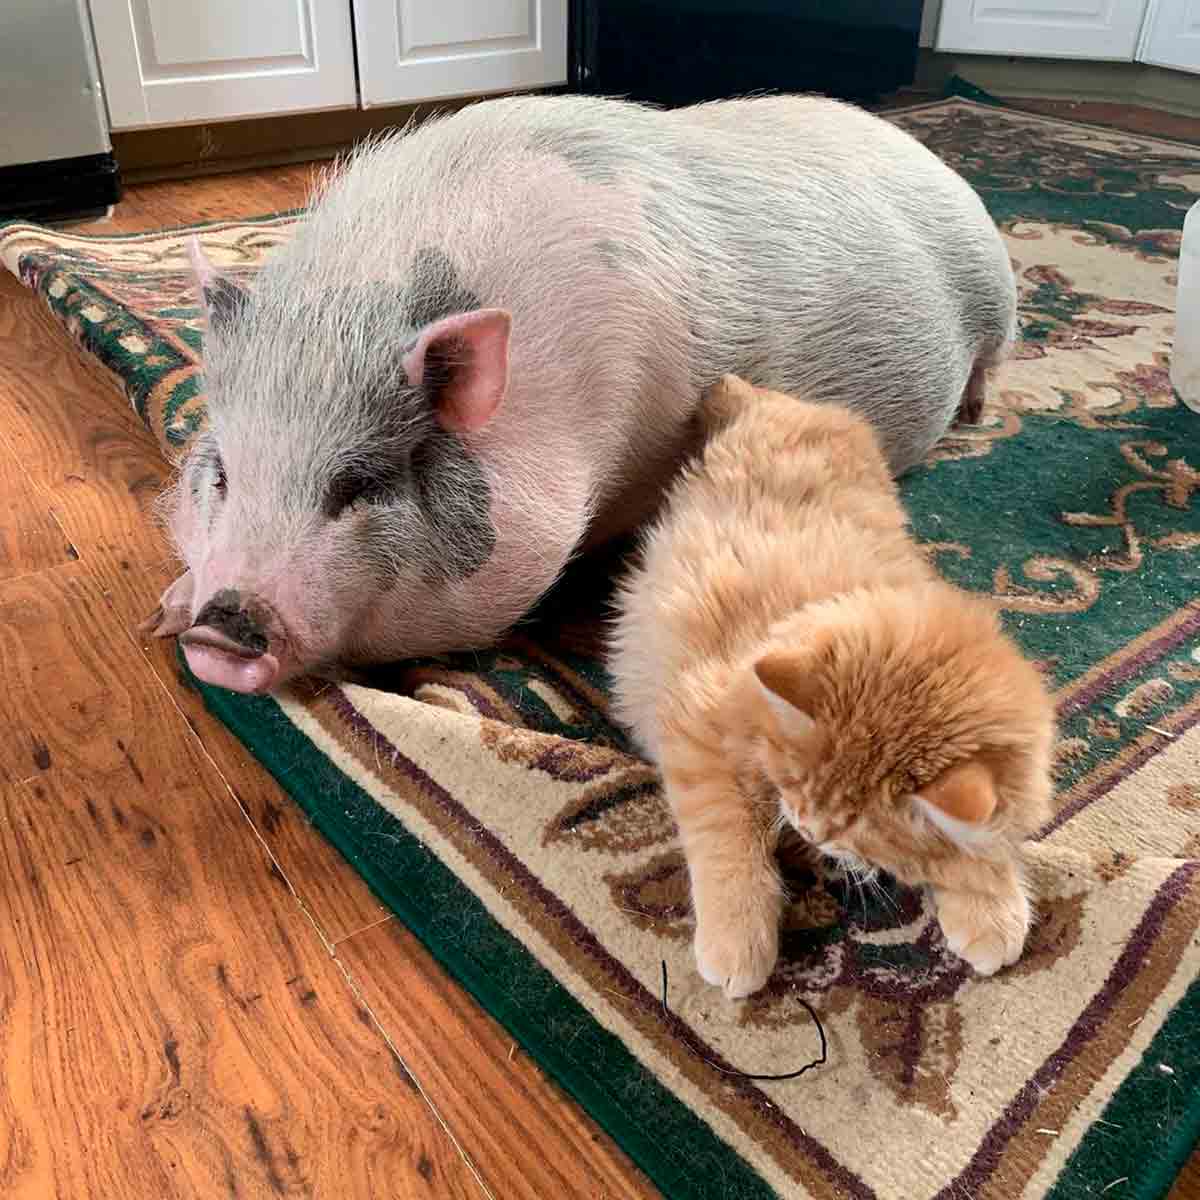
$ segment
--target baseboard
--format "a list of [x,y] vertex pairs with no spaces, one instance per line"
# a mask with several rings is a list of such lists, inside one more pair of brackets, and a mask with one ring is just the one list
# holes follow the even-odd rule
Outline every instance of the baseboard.
[[1134,63],[1049,60],[1015,57],[952,54],[923,49],[919,58],[914,89],[938,92],[949,77],[956,74],[996,96],[1008,99],[1076,100],[1136,105],[1192,117],[1200,117],[1200,77],[1193,74]]
[[342,152],[368,134],[401,127],[414,119],[424,119],[437,112],[452,112],[484,97],[471,97],[455,100],[369,109],[349,109],[112,133],[113,150],[127,184],[172,178],[185,178],[330,158]]
[[[451,112],[488,97],[478,97],[366,110],[355,109],[113,133],[113,150],[126,183],[190,177],[333,158],[367,134],[395,128],[438,112]],[[948,54],[922,49],[911,91],[938,94],[951,75],[957,74],[1000,98],[1098,101],[1142,106],[1200,118],[1200,76],[1139,65]]]

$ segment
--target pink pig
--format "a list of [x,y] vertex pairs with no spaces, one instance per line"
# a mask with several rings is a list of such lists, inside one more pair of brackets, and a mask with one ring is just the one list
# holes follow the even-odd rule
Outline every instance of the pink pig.
[[974,191],[935,156],[894,125],[834,101],[784,97],[741,100],[665,112],[610,99],[529,97],[488,101],[370,145],[329,181],[291,240],[266,263],[249,294],[213,270],[196,246],[193,259],[207,314],[205,369],[209,426],[193,445],[167,498],[171,536],[187,567],[143,629],[179,638],[198,678],[239,692],[272,692],[300,674],[340,677],[374,663],[487,645],[530,610],[576,553],[632,529],[650,515],[690,442],[692,413],[706,385],[730,372],[763,387],[852,404],[874,421],[897,474],[919,462],[962,410],[978,411],[984,368],[1007,353],[1015,332],[1015,285],[1004,244]]

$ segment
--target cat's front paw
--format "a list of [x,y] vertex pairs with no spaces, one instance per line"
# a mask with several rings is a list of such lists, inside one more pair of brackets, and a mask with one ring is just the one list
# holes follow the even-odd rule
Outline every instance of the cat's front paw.
[[779,913],[776,906],[765,906],[764,910],[737,920],[727,916],[698,922],[694,948],[699,973],[706,982],[722,988],[730,999],[744,998],[760,990],[771,976],[778,957],[779,931]]
[[1014,964],[1021,957],[1030,923],[1030,908],[1027,898],[1017,890],[1012,895],[1001,898],[968,893],[939,892],[937,900],[939,921],[949,949],[964,960],[981,976],[991,976],[1003,967]]

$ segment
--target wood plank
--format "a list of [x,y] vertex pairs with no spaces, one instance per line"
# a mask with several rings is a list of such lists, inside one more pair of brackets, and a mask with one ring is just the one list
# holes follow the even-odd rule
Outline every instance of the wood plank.
[[1168,1195],[1167,1200],[1200,1200],[1200,1149],[1197,1149],[1185,1165]]
[[192,735],[226,782],[247,817],[286,872],[299,900],[330,946],[378,922],[392,920],[391,912],[375,898],[363,880],[311,823],[302,809],[289,798],[228,729],[208,712],[199,693],[187,683],[178,665],[174,641],[143,640],[143,652],[161,679],[170,680],[171,698],[187,721]]
[[[377,1016],[447,1120],[470,1145],[489,1189],[498,1197],[537,1200],[547,1197],[652,1199],[660,1194],[617,1145],[586,1116],[473,1000],[448,979],[414,935],[398,922],[389,922],[354,937],[336,947],[338,955]],[[436,1025],[447,1045],[456,1048],[451,1056],[440,1042],[430,1042],[423,1032]]]
[[[24,457],[37,501],[51,510],[96,578],[111,614],[109,634],[135,637],[138,624],[178,569],[151,517],[154,501],[170,474],[155,442],[109,382],[75,349],[50,313],[22,288],[0,315],[0,410],[11,415],[0,427],[0,448]],[[171,692],[198,739],[258,828],[270,832],[277,850],[299,866],[294,879],[301,898],[331,942],[373,922],[385,913],[361,880],[320,836],[234,737],[206,713],[199,695],[181,684]],[[144,639],[142,645],[160,678],[175,681],[180,677],[173,643]],[[25,398],[24,409],[12,402],[17,395]],[[27,364],[46,363],[40,372]]]
[[0,817],[0,1193],[15,1200],[73,1197],[321,1196],[478,1197],[478,1182],[345,982],[214,771],[198,751],[153,673],[128,638],[111,631],[110,617],[84,562],[0,583],[0,761],[26,781],[3,787]]
[[[0,319],[0,411],[17,394],[30,398],[0,435],[30,460],[32,473],[98,583],[111,613],[107,636],[130,632],[171,575],[166,550],[149,517],[152,500],[168,474],[155,445],[111,384],[72,346],[51,315],[32,296],[16,294]],[[406,935],[388,949],[369,1000],[397,1012],[412,989],[422,989],[424,1021],[384,1024],[404,1060],[442,1062],[430,1094],[437,1107],[471,1115],[473,1123],[460,1134],[475,1156],[497,1196],[572,1195],[648,1196],[657,1194],[624,1156],[565,1095],[517,1053],[518,1073],[508,1059],[511,1042],[439,968],[413,938]],[[228,731],[206,712],[198,695],[180,683],[171,643],[153,642],[143,648],[198,742],[237,797],[326,940],[341,952],[358,944],[356,933],[382,920],[395,924],[354,872]],[[538,1188],[547,1180],[574,1181],[554,1193],[521,1189],[530,1165],[513,1166],[527,1156],[530,1130],[538,1130],[539,1166],[532,1177]],[[165,224],[191,219],[191,213],[175,213]],[[28,364],[41,362],[48,368],[37,372]],[[593,1191],[598,1179],[606,1191]]]
[[38,571],[68,561],[75,556],[75,551],[51,515],[48,505],[33,495],[29,481],[15,456],[4,447],[0,447],[0,580]]
[[321,163],[302,163],[252,171],[234,171],[198,179],[164,180],[131,188],[109,217],[75,226],[71,232],[92,233],[100,235],[158,229],[187,223],[250,218],[288,211],[303,205],[314,174],[325,166]]

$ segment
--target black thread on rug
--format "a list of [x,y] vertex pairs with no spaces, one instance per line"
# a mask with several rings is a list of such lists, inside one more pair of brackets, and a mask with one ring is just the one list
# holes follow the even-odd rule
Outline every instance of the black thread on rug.
[[[749,1080],[768,1081],[784,1081],[796,1079],[809,1071],[826,1063],[827,1059],[827,1040],[823,1026],[815,1010],[806,1000],[798,996],[795,998],[811,1017],[820,1038],[820,1056],[794,1071],[781,1074],[755,1074],[721,1066],[704,1056],[684,1037],[679,1038],[691,1052],[715,1070],[725,1075]],[[664,958],[661,962],[662,984],[662,993],[661,1002],[664,1015],[682,1025],[681,1021],[673,1017],[667,1002],[668,975],[666,962]]]

